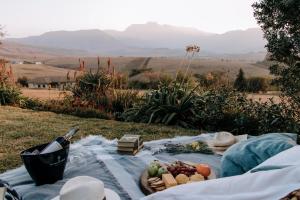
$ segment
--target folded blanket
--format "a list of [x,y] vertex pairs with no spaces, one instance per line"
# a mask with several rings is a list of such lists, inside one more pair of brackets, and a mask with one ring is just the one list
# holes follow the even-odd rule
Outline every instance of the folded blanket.
[[272,133],[264,135],[258,137],[254,137],[245,141],[236,144],[229,148],[224,154],[222,158],[221,169],[221,176],[224,177],[239,175],[247,172],[266,160],[271,157],[279,153],[296,145],[297,136],[296,134],[280,133]]

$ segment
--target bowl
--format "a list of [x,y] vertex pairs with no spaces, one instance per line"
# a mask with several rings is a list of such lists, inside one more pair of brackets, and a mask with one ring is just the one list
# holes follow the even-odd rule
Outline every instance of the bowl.
[[44,149],[49,143],[44,144],[33,147],[21,152],[20,156],[29,174],[37,186],[45,184],[52,184],[61,179],[62,181],[65,168],[68,158],[69,148],[69,144],[64,148],[60,150],[54,152],[43,154],[31,154],[35,149],[40,151]]

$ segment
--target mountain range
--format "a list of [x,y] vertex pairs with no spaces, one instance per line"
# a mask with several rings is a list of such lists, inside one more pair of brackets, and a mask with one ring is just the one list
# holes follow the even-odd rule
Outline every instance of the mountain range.
[[179,56],[184,54],[185,45],[196,44],[200,46],[202,56],[210,56],[238,54],[260,53],[266,51],[264,47],[266,43],[263,37],[262,31],[258,28],[253,28],[245,30],[240,30],[230,31],[223,34],[208,33],[194,28],[180,27],[149,22],[145,24],[133,24],[123,31],[109,30],[98,30],[58,31],[48,32],[38,36],[33,36],[22,38],[9,38],[5,41],[38,47],[49,48],[54,48],[77,51],[89,55],[100,55],[131,56]]

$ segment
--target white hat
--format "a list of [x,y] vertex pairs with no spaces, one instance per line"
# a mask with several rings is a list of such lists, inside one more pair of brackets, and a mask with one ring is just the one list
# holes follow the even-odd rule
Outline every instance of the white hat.
[[65,183],[60,191],[59,196],[58,196],[51,200],[105,200],[120,200],[120,198],[118,194],[111,190],[106,188],[104,188],[104,183],[101,181],[95,178],[87,176],[79,176],[69,180]]
[[231,133],[227,132],[217,132],[215,135],[213,142],[212,141],[213,146],[218,147],[228,147],[232,145],[236,142],[236,138]]

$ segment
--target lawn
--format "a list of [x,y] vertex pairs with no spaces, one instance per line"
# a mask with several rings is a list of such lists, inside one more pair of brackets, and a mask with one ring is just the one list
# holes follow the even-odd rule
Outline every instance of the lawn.
[[152,125],[132,123],[120,122],[111,120],[107,120],[86,118],[81,118],[67,115],[57,114],[49,112],[41,112],[29,110],[6,106],[0,106],[0,140],[1,144],[0,149],[0,172],[15,168],[22,164],[19,154],[21,151],[35,145],[48,142],[68,131],[69,128],[78,124],[81,130],[77,136],[72,140],[75,141],[89,135],[101,135],[109,139],[119,138],[124,134],[128,133],[135,134],[141,134],[145,141],[163,138],[170,138],[181,135],[198,135],[200,131],[184,129],[176,127],[168,127],[160,125]]

